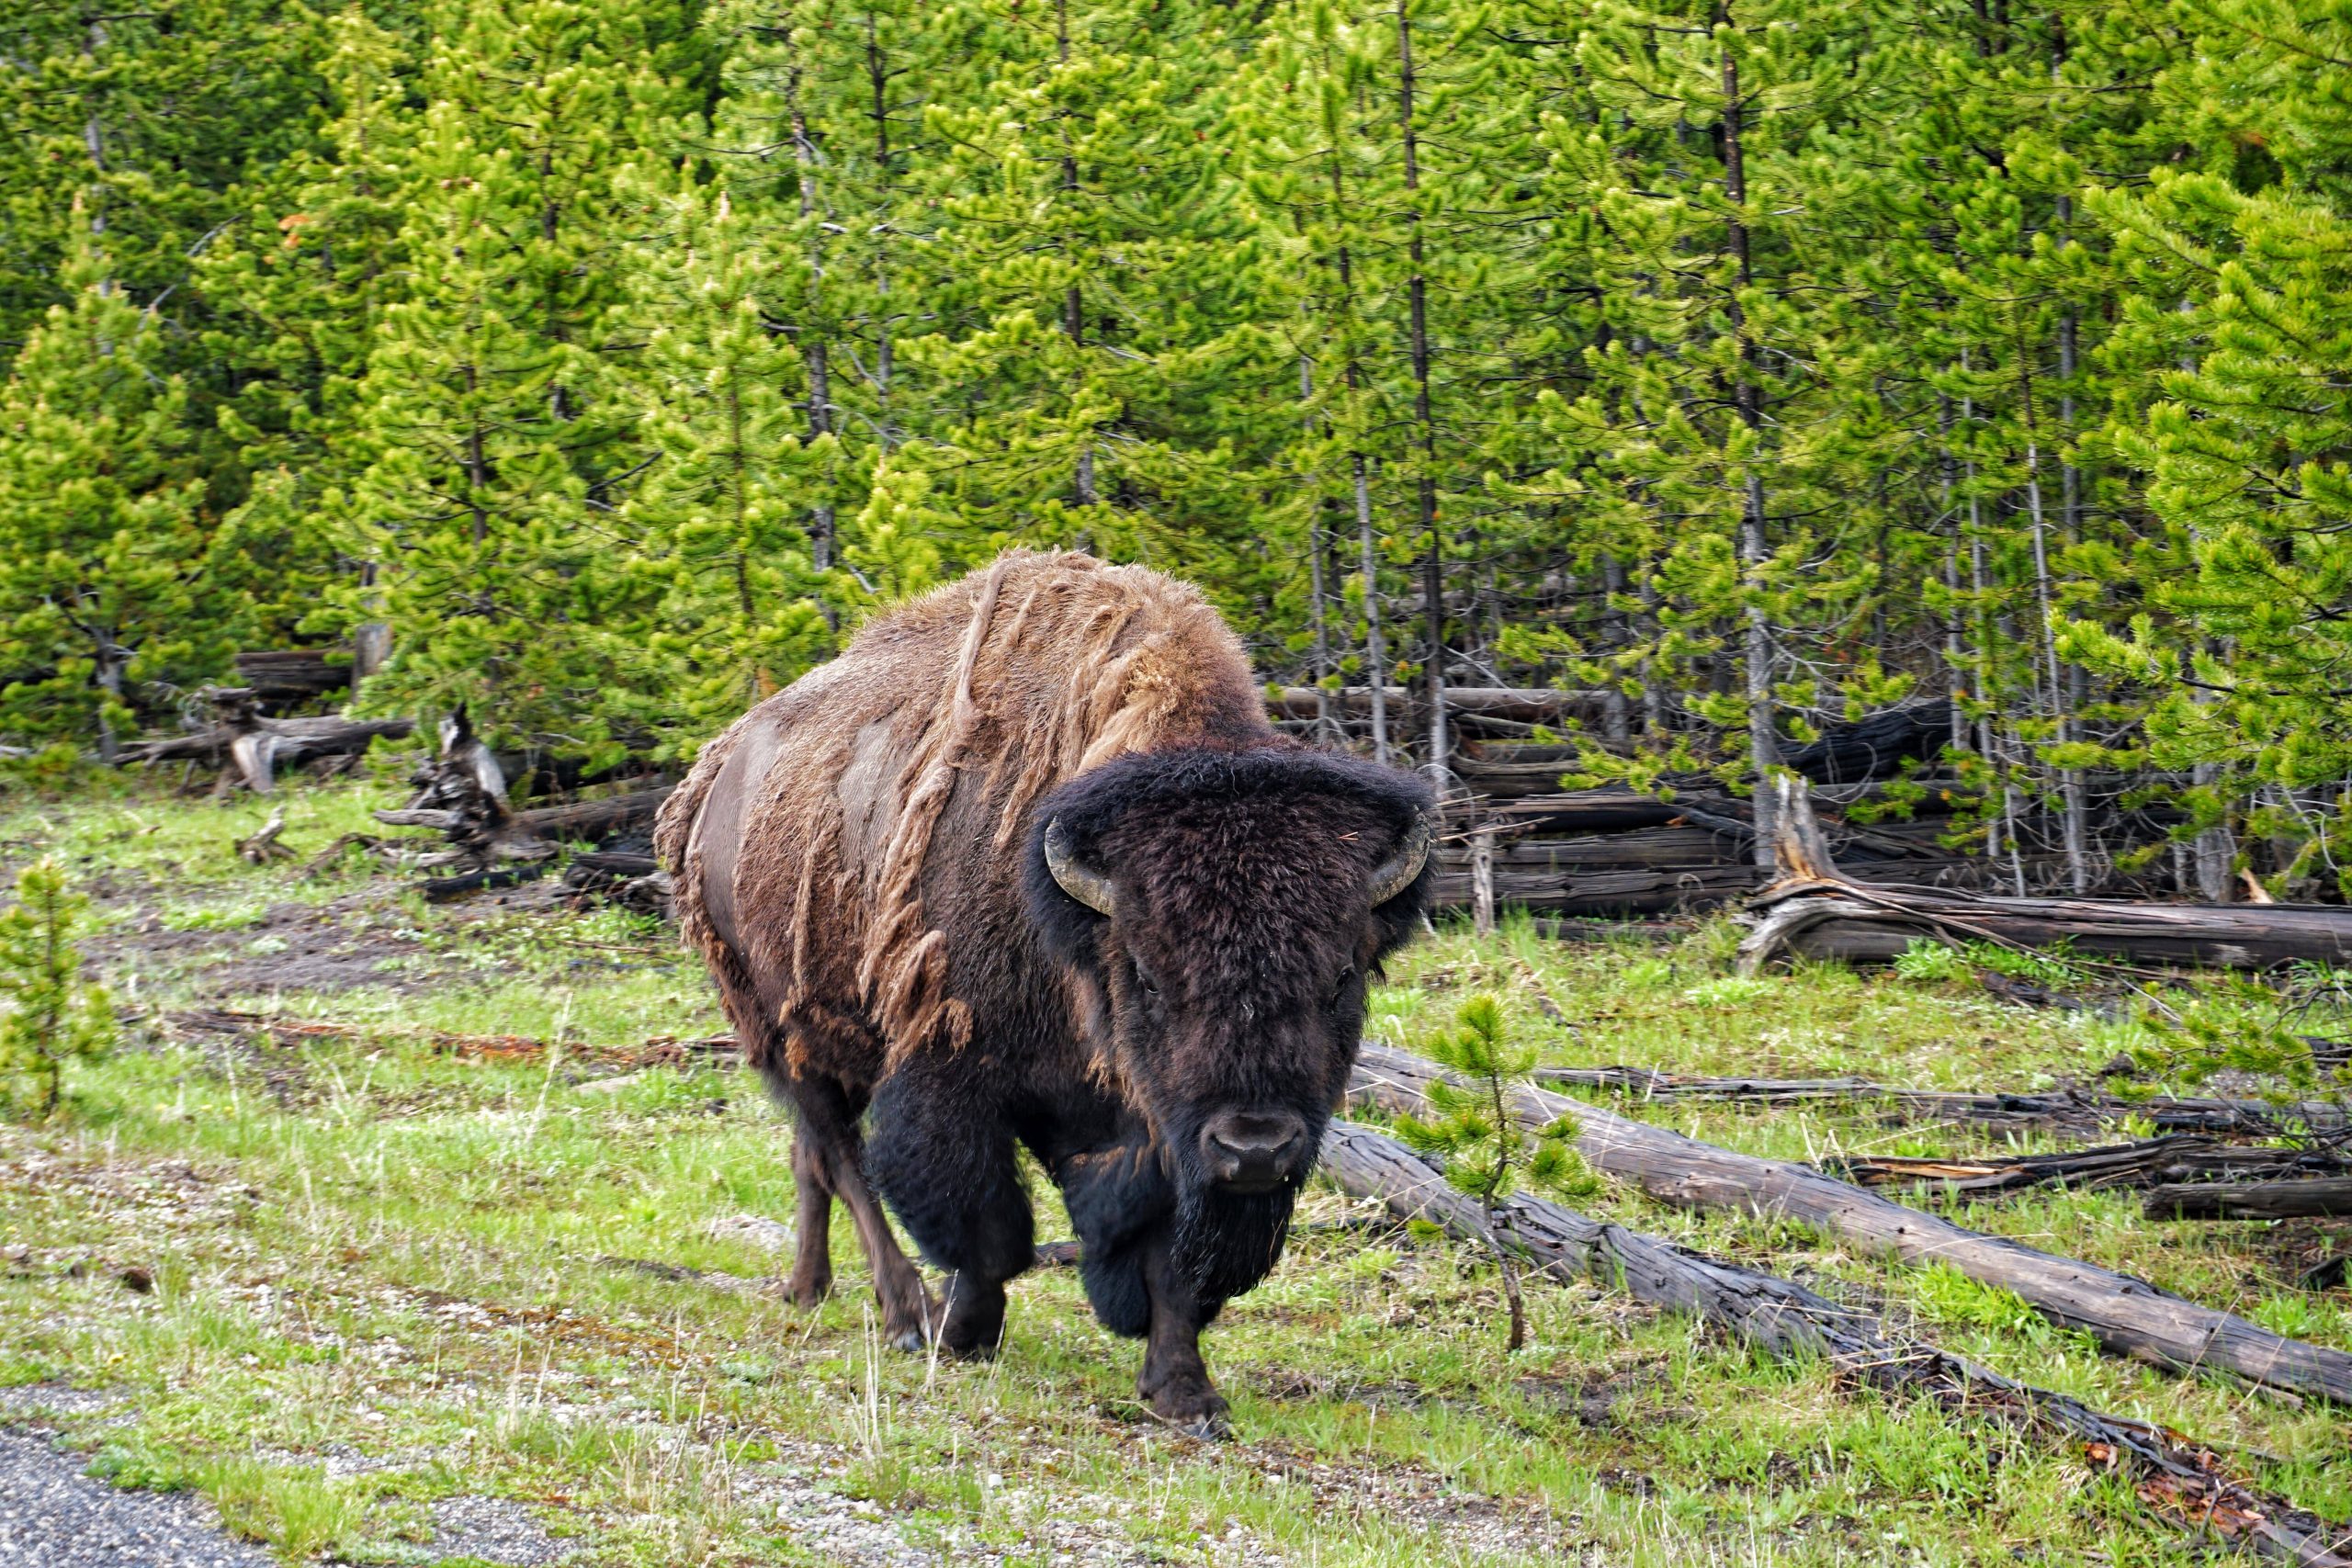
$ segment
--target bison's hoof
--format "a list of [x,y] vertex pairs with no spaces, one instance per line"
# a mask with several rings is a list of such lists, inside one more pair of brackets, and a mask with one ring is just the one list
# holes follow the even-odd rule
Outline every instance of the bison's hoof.
[[1190,1395],[1172,1397],[1165,1393],[1152,1400],[1155,1414],[1160,1421],[1185,1435],[1203,1441],[1219,1441],[1230,1436],[1227,1402],[1212,1391]]
[[888,1339],[893,1348],[910,1354],[927,1354],[930,1345],[929,1339],[921,1327],[911,1327],[894,1332]]

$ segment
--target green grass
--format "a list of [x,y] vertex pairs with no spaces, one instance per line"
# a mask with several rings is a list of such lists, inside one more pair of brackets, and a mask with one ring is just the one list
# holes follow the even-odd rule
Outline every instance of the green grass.
[[[587,1056],[481,1061],[433,1051],[417,1031],[519,1034],[611,1047],[717,1027],[708,983],[650,923],[614,913],[423,904],[364,864],[312,879],[243,866],[228,848],[265,810],[126,796],[0,818],[0,860],[59,847],[106,907],[105,962],[147,1015],[231,1001],[380,1030],[368,1039],[194,1049],[139,1025],[128,1048],[74,1079],[72,1121],[0,1134],[0,1384],[59,1381],[121,1396],[115,1409],[56,1421],[119,1483],[194,1489],[287,1561],[429,1562],[435,1503],[467,1495],[512,1499],[598,1564],[852,1562],[876,1540],[968,1558],[1351,1564],[1789,1562],[2188,1562],[2198,1551],[2073,1455],[2043,1438],[1844,1388],[1821,1366],[1761,1364],[1736,1344],[1590,1286],[1532,1285],[1530,1347],[1506,1357],[1498,1281],[1479,1254],[1390,1232],[1328,1226],[1362,1210],[1318,1190],[1284,1264],[1210,1333],[1210,1363],[1235,1404],[1236,1439],[1202,1447],[1148,1422],[1131,1393],[1137,1349],[1096,1327],[1068,1269],[1016,1281],[1005,1354],[989,1367],[936,1366],[879,1347],[850,1227],[836,1224],[837,1294],[817,1312],[629,1268],[630,1259],[761,1278],[785,1263],[709,1226],[741,1213],[791,1217],[786,1125],[746,1075],[711,1068],[644,1074],[610,1088]],[[1373,1032],[1408,1046],[1449,1024],[1464,994],[1492,987],[1548,1063],[1798,1077],[1849,1073],[1928,1088],[2030,1088],[2086,1077],[2132,1043],[2135,1026],[1999,1004],[1962,976],[1860,975],[1829,966],[1737,980],[1721,924],[1668,949],[1548,942],[1521,924],[1483,943],[1451,929],[1410,952],[1374,999]],[[2215,1442],[2254,1480],[2325,1514],[2352,1515],[2352,1422],[2341,1414],[2122,1363],[1951,1270],[1889,1268],[1786,1224],[1667,1211],[1611,1185],[1579,1203],[1621,1222],[1884,1303],[1890,1316],[2005,1371]],[[2150,1225],[2129,1195],[2047,1194],[1953,1210],[1962,1222],[2110,1265],[2323,1343],[2352,1347],[2351,1297],[2292,1285],[2324,1227]],[[1695,1134],[1764,1155],[1982,1151],[2005,1145],[1967,1128],[1888,1128],[1856,1110],[1646,1109]],[[284,906],[394,963],[357,987],[272,988],[254,933],[309,941]],[[365,824],[382,785],[289,792],[288,839],[305,854]]]

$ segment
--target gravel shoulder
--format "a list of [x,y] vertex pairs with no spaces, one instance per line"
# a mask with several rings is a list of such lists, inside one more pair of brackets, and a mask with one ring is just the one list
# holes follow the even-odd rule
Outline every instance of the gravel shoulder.
[[84,1457],[60,1450],[42,1435],[19,1429],[0,1429],[0,1568],[273,1568],[270,1556],[221,1532],[205,1504],[187,1495],[122,1491],[84,1473]]

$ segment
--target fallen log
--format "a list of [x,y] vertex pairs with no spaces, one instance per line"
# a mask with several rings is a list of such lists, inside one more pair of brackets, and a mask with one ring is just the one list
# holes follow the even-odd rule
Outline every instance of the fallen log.
[[1956,945],[1974,940],[2014,948],[2041,948],[2060,944],[2143,965],[2195,965],[2260,970],[2304,960],[2337,967],[2352,960],[2352,909],[2320,906],[2150,904],[2082,898],[2004,897],[1905,888],[1900,864],[1873,866],[1868,883],[1841,870],[1830,853],[1803,784],[1785,776],[1779,779],[1778,880],[1751,901],[1754,929],[1738,947],[1740,971],[1750,976],[1773,958],[1788,953],[1855,962],[1889,962],[1919,939]]
[[[271,718],[254,716],[248,728],[219,722],[188,735],[128,743],[118,751],[117,761],[122,764],[181,761],[220,762],[230,758],[236,741],[243,736],[266,737],[271,771],[322,757],[362,753],[379,737],[401,739],[413,732],[413,721],[406,718],[349,719],[333,716]],[[248,749],[259,750],[260,740],[252,740]]]
[[1893,776],[1913,761],[1931,761],[1939,756],[1951,737],[1952,705],[1947,697],[1905,704],[1871,714],[1857,721],[1825,727],[1814,743],[1782,748],[1782,764],[1816,784],[1868,783]]
[[1874,867],[1871,884],[1847,879],[1809,887],[1766,890],[1754,903],[1765,919],[1741,947],[1741,969],[1748,974],[1782,953],[1855,963],[1889,963],[1918,940],[1957,944],[1973,940],[2020,948],[2070,947],[2137,965],[2268,969],[2303,960],[2336,967],[2352,961],[2352,909],[2316,906],[2173,905],[1973,895],[1948,888],[1932,893],[1897,888]]
[[2014,1382],[1973,1361],[1930,1345],[1893,1343],[1873,1315],[1837,1303],[1792,1281],[1713,1258],[1522,1194],[1504,1200],[1499,1235],[1479,1201],[1457,1190],[1403,1145],[1369,1128],[1337,1121],[1326,1131],[1321,1167],[1346,1193],[1378,1200],[1397,1218],[1437,1224],[1457,1237],[1519,1250],[1544,1273],[1564,1281],[1587,1279],[1657,1307],[1693,1314],[1775,1357],[1820,1356],[1845,1379],[1902,1396],[1924,1398],[1957,1414],[1993,1415],[2064,1434],[2095,1467],[2127,1474],[2142,1500],[2174,1526],[2200,1534],[2208,1530],[2305,1568],[2345,1568],[2352,1540],[2316,1516],[2255,1491],[2224,1472],[2214,1451],[2169,1430],[2098,1413],[2071,1397]]
[[2149,1190],[2144,1202],[2144,1215],[2151,1220],[2247,1220],[2300,1217],[2352,1217],[2352,1178],[2246,1182],[2204,1182],[2163,1184]]
[[[1555,872],[1520,867],[1497,867],[1494,896],[1499,905],[1516,905],[1540,914],[1613,918],[1703,911],[1752,897],[1769,878],[1754,865],[1721,861],[1710,865],[1661,869],[1607,867]],[[1894,887],[1966,886],[2008,871],[1977,857],[1875,861],[1869,867],[1876,885]],[[1466,865],[1457,866],[1442,851],[1435,898],[1442,906],[1468,907],[1472,890]],[[2062,856],[2027,856],[2030,874],[2054,874],[2064,866]],[[1894,946],[1890,957],[1901,953],[1908,939]]]
[[542,878],[553,868],[551,863],[543,861],[538,863],[506,866],[438,878],[428,878],[417,888],[424,899],[430,903],[447,902],[476,892],[507,888]]
[[1777,1106],[1826,1101],[1875,1101],[1893,1120],[1952,1120],[2007,1128],[2039,1125],[2091,1128],[2137,1115],[2165,1132],[2270,1134],[2301,1129],[2335,1130],[2348,1124],[2346,1109],[2325,1101],[2279,1102],[2245,1099],[2153,1097],[2133,1099],[2078,1091],[1987,1093],[1909,1089],[1851,1077],[1805,1079],[1686,1077],[1638,1067],[1616,1066],[1592,1068],[1544,1068],[1537,1076],[1549,1085],[1623,1092],[1658,1100],[1724,1100]]
[[230,1010],[209,1009],[168,1012],[159,1020],[166,1032],[183,1041],[225,1035],[246,1039],[266,1036],[278,1041],[334,1040],[364,1043],[384,1040],[423,1044],[435,1051],[466,1059],[536,1061],[555,1051],[565,1057],[628,1068],[694,1064],[731,1065],[741,1058],[732,1032],[685,1039],[669,1035],[653,1036],[635,1047],[601,1046],[580,1041],[550,1042],[518,1035],[485,1035],[305,1020]]
[[[1555,721],[1566,716],[1597,716],[1603,707],[1605,694],[1597,691],[1468,686],[1447,687],[1443,695],[1448,715],[1504,719],[1533,724]],[[1295,686],[1279,688],[1268,694],[1268,706],[1272,717],[1312,720],[1326,707],[1336,716],[1353,718],[1370,716],[1373,696],[1369,686],[1352,686],[1331,690]],[[1385,706],[1393,718],[1418,713],[1423,693],[1419,687],[1385,687]]]
[[306,649],[242,651],[232,656],[240,684],[265,700],[300,700],[349,688],[354,669],[349,649]]
[[[1869,1250],[1916,1264],[1941,1262],[1979,1281],[2009,1290],[2060,1325],[2085,1329],[2110,1351],[2179,1371],[2217,1370],[2256,1384],[2352,1405],[2352,1353],[2286,1338],[2233,1314],[2202,1307],[2122,1274],[1971,1230],[1797,1165],[1741,1155],[1532,1086],[1518,1092],[1524,1114],[1539,1125],[1565,1116],[1575,1120],[1579,1154],[1598,1170],[1634,1183],[1652,1197],[1678,1205],[1784,1217],[1812,1225]],[[1427,1088],[1442,1075],[1432,1063],[1394,1048],[1366,1043],[1350,1085],[1352,1098],[1394,1112],[1426,1113]]]
[[[2331,1155],[2311,1149],[2230,1146],[2191,1134],[2177,1134],[2091,1149],[2001,1159],[1900,1156],[1841,1156],[1820,1162],[1824,1172],[1858,1185],[1870,1187],[1930,1182],[1946,1190],[1975,1196],[2005,1193],[2053,1185],[2084,1190],[2121,1186],[2195,1190],[2166,1186],[2185,1182],[2210,1183],[2220,1178],[2241,1183],[2256,1177],[2320,1176],[2343,1171],[2346,1162]],[[2225,1182],[2220,1190],[2247,1190]]]
[[542,839],[594,839],[608,836],[624,829],[649,823],[674,786],[664,784],[594,799],[514,812],[513,821],[517,832]]

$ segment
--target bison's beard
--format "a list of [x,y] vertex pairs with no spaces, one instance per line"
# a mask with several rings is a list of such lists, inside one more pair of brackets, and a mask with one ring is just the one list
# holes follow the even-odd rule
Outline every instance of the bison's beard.
[[1136,1189],[1080,1188],[1065,1191],[1081,1244],[1080,1274],[1098,1320],[1114,1334],[1137,1337],[1148,1331],[1151,1305],[1144,1255],[1151,1231],[1162,1226],[1171,1269],[1211,1315],[1225,1300],[1251,1289],[1273,1267],[1283,1248],[1295,1190],[1287,1185],[1263,1193],[1232,1194],[1198,1180],[1170,1186],[1162,1179],[1152,1192]]
[[1295,1202],[1295,1188],[1288,1183],[1261,1193],[1234,1193],[1204,1183],[1188,1182],[1180,1187],[1170,1229],[1171,1263],[1204,1304],[1211,1307],[1250,1289],[1269,1273],[1281,1256]]

